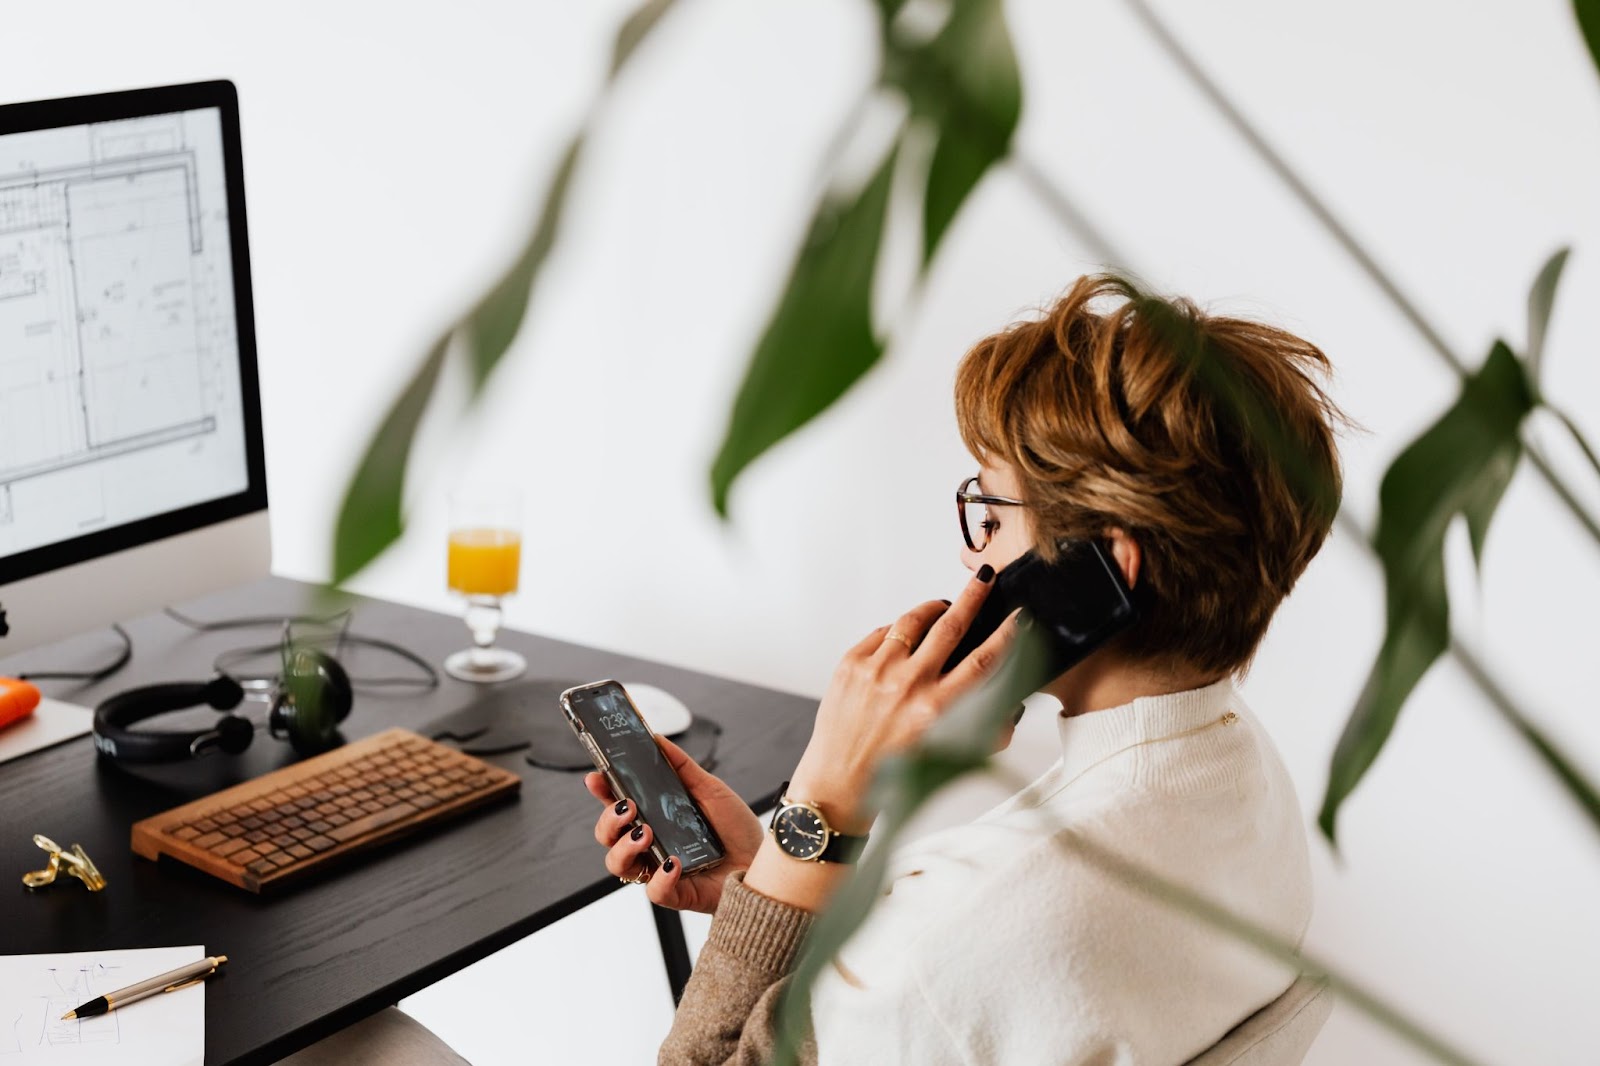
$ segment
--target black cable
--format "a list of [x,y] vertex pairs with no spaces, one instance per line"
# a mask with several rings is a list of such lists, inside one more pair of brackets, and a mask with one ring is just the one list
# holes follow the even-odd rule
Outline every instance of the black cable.
[[[369,647],[393,654],[419,668],[423,676],[402,676],[363,678],[351,677],[351,684],[353,689],[414,688],[431,689],[439,687],[440,680],[437,672],[432,665],[404,647],[389,641],[350,633],[338,639],[323,637],[297,640],[297,643],[311,646],[333,643],[340,647],[347,644],[359,647]],[[234,669],[253,659],[280,654],[283,646],[281,642],[233,649],[219,654],[212,664],[215,670],[241,681],[270,681],[276,678],[241,677],[233,673]]]
[[167,605],[162,612],[186,627],[199,631],[218,631],[227,629],[290,625],[331,625],[342,620],[346,626],[354,611],[348,608],[327,615],[281,616],[256,616],[207,621],[193,618]]
[[[193,618],[167,606],[163,612],[179,623],[198,631],[215,631],[238,628],[342,623],[336,637],[319,636],[299,639],[299,643],[312,645],[333,643],[337,658],[347,645],[372,648],[392,654],[417,667],[424,676],[359,678],[352,677],[352,687],[358,689],[376,689],[410,687],[432,689],[439,687],[440,679],[434,667],[419,655],[396,643],[387,640],[351,633],[349,629],[353,619],[353,611],[347,609],[323,616],[262,616],[206,621]],[[233,677],[232,669],[258,657],[280,653],[282,644],[273,644],[225,650],[214,661],[214,669]],[[274,678],[235,678],[240,681],[253,680],[270,681]]]
[[39,680],[77,680],[89,684],[94,684],[111,676],[124,667],[131,659],[133,652],[133,644],[130,634],[119,624],[113,623],[110,628],[121,638],[122,648],[113,661],[102,667],[87,671],[42,671],[16,674],[17,679],[31,682]]

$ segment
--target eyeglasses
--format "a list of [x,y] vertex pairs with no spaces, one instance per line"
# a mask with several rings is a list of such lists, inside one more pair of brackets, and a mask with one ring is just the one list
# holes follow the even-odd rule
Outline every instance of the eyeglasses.
[[975,552],[981,552],[987,547],[992,531],[999,525],[989,517],[988,507],[999,505],[1026,506],[1025,501],[999,496],[983,494],[971,491],[977,484],[979,477],[975,475],[964,480],[957,489],[956,498],[963,537],[968,547]]

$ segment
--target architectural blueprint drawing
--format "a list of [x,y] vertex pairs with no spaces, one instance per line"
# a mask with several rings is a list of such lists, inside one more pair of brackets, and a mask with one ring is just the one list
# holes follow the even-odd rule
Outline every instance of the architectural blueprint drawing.
[[219,119],[212,110],[0,136],[0,556],[240,491],[246,479],[226,192]]

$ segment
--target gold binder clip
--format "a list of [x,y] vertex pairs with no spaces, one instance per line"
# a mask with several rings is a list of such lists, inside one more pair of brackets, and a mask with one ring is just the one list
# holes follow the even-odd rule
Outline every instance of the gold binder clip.
[[91,892],[97,892],[106,887],[107,882],[80,845],[75,844],[69,849],[63,849],[47,837],[36,833],[32,838],[36,845],[49,854],[49,862],[46,869],[24,873],[22,881],[31,890],[54,883],[60,873],[81,880]]

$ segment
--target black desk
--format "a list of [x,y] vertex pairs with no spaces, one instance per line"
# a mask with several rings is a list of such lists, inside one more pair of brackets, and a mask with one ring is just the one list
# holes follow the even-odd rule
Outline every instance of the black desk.
[[[0,955],[200,944],[233,960],[206,988],[206,1063],[270,1063],[390,1004],[622,887],[605,869],[591,831],[598,809],[576,774],[536,769],[516,753],[489,759],[523,777],[521,797],[399,843],[279,895],[259,898],[180,864],[140,860],[129,850],[131,824],[209,789],[247,779],[292,760],[289,747],[260,733],[245,754],[150,770],[141,777],[98,763],[88,736],[0,766]],[[553,640],[507,631],[503,642],[528,656],[530,677],[637,680],[657,684],[724,726],[716,771],[754,807],[768,806],[805,747],[815,709],[815,701]],[[217,653],[275,638],[272,628],[196,633],[159,614],[127,624],[136,652],[128,666],[108,681],[89,688],[43,682],[50,695],[85,705],[137,684],[205,678]],[[436,664],[468,639],[460,618],[356,597],[353,632],[396,641]],[[480,689],[445,677],[437,690],[359,696],[344,731],[352,739],[396,725],[414,728],[471,702]],[[199,618],[294,614],[314,608],[313,587],[276,578],[183,605]],[[64,845],[81,843],[110,882],[105,891],[89,895],[76,880],[31,894],[20,883],[21,872],[42,867],[43,854],[30,841],[37,831]],[[115,650],[115,638],[100,632],[0,661],[0,671],[88,668]],[[402,673],[404,665],[362,654],[354,673]]]

